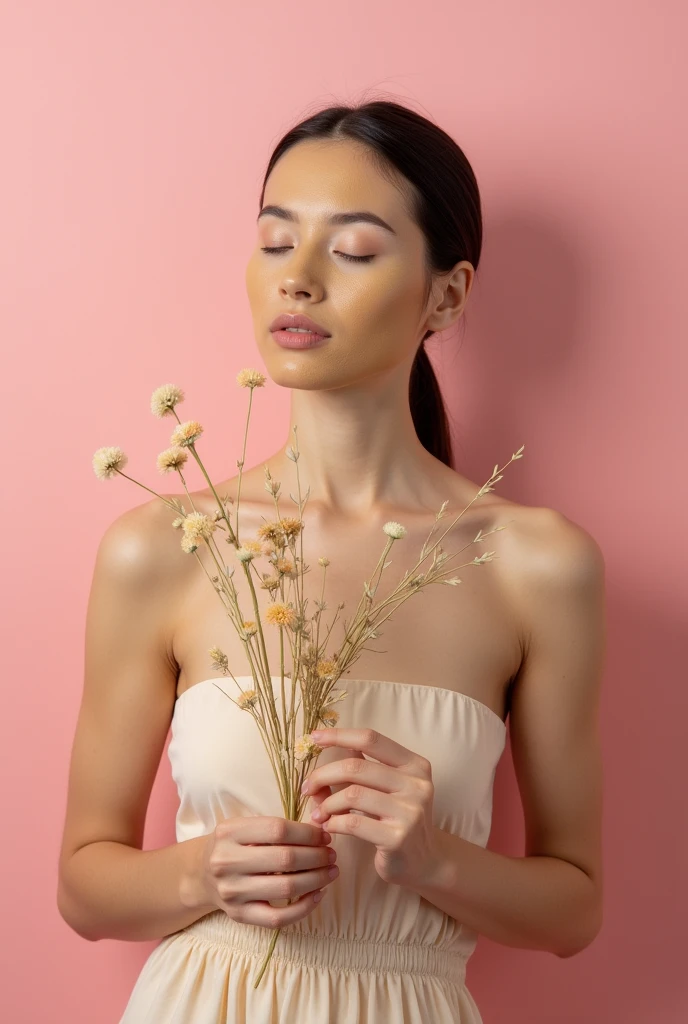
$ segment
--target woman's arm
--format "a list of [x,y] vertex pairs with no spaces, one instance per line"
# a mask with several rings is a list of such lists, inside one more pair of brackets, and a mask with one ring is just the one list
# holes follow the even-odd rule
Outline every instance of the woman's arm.
[[204,906],[184,889],[187,877],[193,877],[207,836],[149,851],[141,850],[148,801],[168,732],[176,693],[177,666],[172,655],[168,624],[187,558],[179,548],[177,533],[170,529],[171,513],[157,498],[120,516],[107,530],[98,549],[87,614],[84,687],[71,757],[66,815],[59,865],[58,909],[65,922],[82,937],[92,940],[107,938],[146,940],[160,938],[183,928],[216,908]]
[[518,858],[491,851],[437,829],[438,857],[434,874],[412,889],[473,930],[505,945],[550,951],[563,958],[575,954],[591,943],[601,929],[603,876],[601,843],[602,775],[598,712],[605,643],[604,559],[596,541],[580,527],[551,509],[536,509],[521,550],[524,556],[514,597],[526,622],[526,654],[511,697],[510,724],[512,755],[525,815],[526,855]]

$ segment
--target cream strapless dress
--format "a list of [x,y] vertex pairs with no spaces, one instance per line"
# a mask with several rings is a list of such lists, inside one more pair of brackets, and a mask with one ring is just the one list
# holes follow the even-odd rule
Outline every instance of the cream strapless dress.
[[[219,909],[185,928],[163,938],[150,954],[137,979],[120,1024],[406,1024],[482,1024],[479,1010],[465,983],[466,967],[479,936],[414,892],[381,879],[374,868],[374,845],[353,836],[331,833],[341,874],[325,888],[325,895],[309,916],[283,928],[257,989],[253,986],[270,941],[271,929],[235,922]],[[506,725],[494,711],[470,696],[441,687],[342,677],[337,684],[348,695],[334,706],[340,712],[338,727],[372,727],[431,760],[435,793],[433,824],[484,847],[491,831],[493,777],[506,743]],[[181,802],[175,819],[177,842],[211,833],[218,821],[232,816],[283,815],[272,770],[256,723],[212,684],[236,699],[239,691],[231,677],[220,677],[195,684],[178,698],[174,709],[168,755]],[[342,748],[324,748],[317,765],[351,755]],[[309,800],[302,819],[308,823],[313,805]],[[279,677],[272,677],[275,695],[279,694]],[[251,676],[238,676],[238,682],[252,683]]]

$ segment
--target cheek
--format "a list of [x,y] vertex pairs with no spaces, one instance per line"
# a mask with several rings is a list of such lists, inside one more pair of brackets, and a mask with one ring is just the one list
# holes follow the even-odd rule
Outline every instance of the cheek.
[[421,284],[416,278],[387,272],[370,281],[366,294],[362,295],[358,313],[352,325],[356,333],[360,333],[366,340],[375,338],[375,347],[381,356],[386,350],[393,352],[398,357],[408,344],[415,344],[416,326],[420,317],[422,298]]
[[422,285],[420,270],[415,268],[415,261],[412,256],[385,255],[379,258],[379,262],[364,266],[353,272],[345,274],[332,282],[331,298],[335,302],[367,322],[381,322],[390,318],[394,309],[400,303],[407,307],[415,301]]

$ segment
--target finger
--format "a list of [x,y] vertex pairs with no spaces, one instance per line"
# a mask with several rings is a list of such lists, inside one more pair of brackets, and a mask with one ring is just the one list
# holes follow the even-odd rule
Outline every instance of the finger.
[[302,919],[317,903],[315,896],[319,893],[325,894],[323,889],[305,894],[284,908],[272,907],[268,901],[252,901],[245,904],[242,910],[240,919],[242,923],[253,924],[272,929],[284,927]]
[[356,786],[346,788],[334,794],[323,801],[317,812],[323,816],[321,820],[323,824],[334,815],[351,812],[363,812],[372,815],[383,821],[400,821],[399,805],[393,796],[363,787]]
[[409,782],[400,771],[378,762],[355,758],[340,758],[317,767],[307,778],[308,785],[307,794],[314,797],[324,787],[340,786],[358,782],[368,787],[390,793],[401,792]]
[[310,796],[312,803],[310,810],[318,809],[325,800],[332,795],[332,790],[330,786],[325,785],[318,787],[317,791]]
[[[329,864],[329,850],[326,844],[322,843],[317,846],[312,845],[298,846],[278,846],[270,844],[250,846],[239,845],[232,859],[232,870],[239,874],[259,874],[295,872],[320,868]],[[318,824],[319,831],[323,832],[324,828],[322,824]]]
[[234,818],[217,826],[216,832],[220,836],[228,836],[237,843],[251,845],[322,845],[325,841],[322,829],[308,822],[298,822],[276,816],[271,820],[269,829],[266,829],[265,817],[253,815]]
[[316,730],[310,734],[321,747],[337,746],[352,748],[393,767],[403,768],[418,764],[422,759],[418,754],[387,736],[371,728],[360,729],[339,727],[334,727],[323,730]]
[[241,902],[252,902],[258,898],[267,901],[288,901],[329,885],[339,872],[337,865],[328,862],[312,870],[245,876],[240,889],[236,891],[236,901]]
[[[308,794],[302,794],[301,797],[307,805],[306,812],[309,813],[318,808],[322,801],[326,799],[332,792],[330,787],[324,786],[311,796]],[[322,829],[323,827],[322,823],[311,820],[311,824]],[[331,836],[328,836],[326,840],[328,844],[331,840]]]
[[331,815],[326,822],[327,830],[334,834],[342,834],[355,836],[383,849],[391,850],[398,841],[398,827],[392,819],[379,820],[375,818],[353,812]]

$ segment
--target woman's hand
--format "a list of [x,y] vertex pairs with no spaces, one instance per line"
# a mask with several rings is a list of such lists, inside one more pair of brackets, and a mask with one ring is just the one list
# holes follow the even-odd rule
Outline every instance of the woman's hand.
[[[329,873],[335,868],[336,852],[328,845],[331,839],[327,832],[317,826],[273,816],[252,815],[233,817],[220,821],[201,847],[200,862],[195,861],[193,872],[183,876],[180,888],[180,899],[185,906],[221,909],[235,921],[276,929],[295,923],[311,913],[334,877]],[[269,901],[288,901],[297,897],[296,902],[276,908]]]
[[[309,734],[322,748],[334,746],[360,751],[361,756],[345,758],[316,767],[305,780],[301,791],[312,797],[317,807],[310,818],[321,823],[330,833],[354,835],[375,845],[377,849],[374,861],[377,872],[385,881],[402,885],[412,885],[430,874],[436,862],[435,829],[432,822],[434,794],[430,761],[373,729],[328,728]],[[345,788],[334,794],[330,787],[347,783]],[[377,817],[362,816],[349,810],[358,810]],[[367,755],[376,761],[367,760],[361,755]]]

